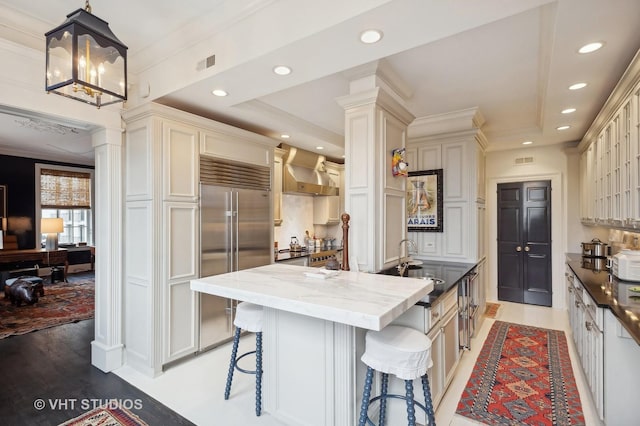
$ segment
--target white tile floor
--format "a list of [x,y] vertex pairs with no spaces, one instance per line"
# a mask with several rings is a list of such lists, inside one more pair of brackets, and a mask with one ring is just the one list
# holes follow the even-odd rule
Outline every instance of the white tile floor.
[[[257,417],[254,413],[254,396],[255,376],[235,373],[231,396],[228,401],[224,401],[223,395],[230,353],[230,345],[225,345],[170,368],[165,373],[154,379],[149,378],[126,366],[114,371],[121,377],[196,424],[202,426],[249,426],[254,425],[279,426],[282,424],[267,414]],[[581,398],[587,426],[600,424],[582,374],[572,342],[566,312],[540,307],[504,302],[500,302],[501,306],[496,319],[510,322],[566,331],[577,384]],[[457,404],[463,389],[467,382],[478,354],[492,324],[494,319],[486,319],[472,342],[472,350],[464,354],[457,368],[456,374],[436,413],[436,424],[441,425],[472,425],[477,423],[455,414]],[[241,341],[239,353],[243,353],[253,348],[254,340],[251,336]]]

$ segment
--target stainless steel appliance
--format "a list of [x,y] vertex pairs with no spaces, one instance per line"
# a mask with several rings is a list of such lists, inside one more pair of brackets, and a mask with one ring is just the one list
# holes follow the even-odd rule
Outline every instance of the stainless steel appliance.
[[608,254],[608,244],[601,242],[598,238],[594,238],[591,242],[581,243],[582,249],[582,255],[586,257],[606,257]]
[[470,350],[471,339],[475,333],[479,313],[477,300],[478,290],[475,286],[478,274],[475,268],[462,278],[458,287],[459,332],[459,341],[460,349]]
[[611,268],[609,257],[611,249],[606,243],[601,242],[598,238],[594,238],[591,242],[585,243],[581,243],[582,249],[582,267],[586,269],[590,269],[598,272],[602,270],[607,270]]
[[621,280],[628,281],[632,281],[636,282],[640,281],[640,250],[623,249],[612,257],[612,272],[614,276]]
[[330,259],[335,259],[337,254],[337,250],[327,250],[323,251],[319,251],[314,253],[310,253],[308,266],[313,267],[320,267],[325,266]]
[[[271,239],[272,225],[271,221],[270,172],[268,168],[235,163],[228,163],[207,157],[201,157],[200,211],[201,237],[200,276],[203,277],[265,265],[271,263],[272,243]],[[200,293],[200,324],[199,347],[201,351],[217,346],[231,339],[233,332],[233,323],[236,301],[224,298]]]

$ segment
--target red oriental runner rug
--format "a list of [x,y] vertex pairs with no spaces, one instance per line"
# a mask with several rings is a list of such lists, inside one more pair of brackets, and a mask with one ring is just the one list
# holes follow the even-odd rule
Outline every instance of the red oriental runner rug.
[[116,404],[109,404],[106,406],[96,408],[68,421],[61,424],[58,426],[145,426],[149,426],[129,410]]
[[584,425],[585,423],[578,392],[572,370],[566,339],[564,332],[497,321],[493,325],[479,355],[470,378],[458,404],[456,413],[485,424],[498,425]]
[[11,304],[9,300],[0,295],[0,339],[15,335],[19,335],[55,326],[94,318],[94,280],[88,278],[67,283],[45,284],[44,289],[45,295],[38,298],[38,302],[32,305],[23,305],[19,307]]

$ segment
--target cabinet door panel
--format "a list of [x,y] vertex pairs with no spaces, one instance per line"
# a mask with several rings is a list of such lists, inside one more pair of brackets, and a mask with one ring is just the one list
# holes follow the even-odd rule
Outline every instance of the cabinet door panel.
[[435,408],[439,403],[443,395],[444,387],[444,379],[443,360],[442,356],[443,350],[443,335],[440,327],[436,327],[426,336],[431,339],[432,343],[431,349],[431,353],[433,364],[432,368],[428,370],[428,374],[431,387],[432,399]]
[[467,189],[468,175],[470,167],[465,161],[465,144],[450,144],[443,146],[443,151],[442,155],[443,159],[444,179],[446,183],[443,188],[444,192],[444,202],[451,201],[465,201],[467,198]]
[[172,122],[167,121],[163,123],[163,188],[164,200],[179,201],[196,201],[198,193],[197,177],[199,172],[198,153],[198,131],[191,127]]
[[457,307],[449,311],[443,321],[442,331],[444,344],[443,345],[443,371],[445,387],[452,378],[459,358],[459,347],[458,316]]

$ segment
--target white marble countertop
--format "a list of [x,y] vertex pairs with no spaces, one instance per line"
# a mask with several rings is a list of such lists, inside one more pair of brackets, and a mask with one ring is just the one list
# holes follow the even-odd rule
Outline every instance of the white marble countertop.
[[326,279],[312,278],[304,275],[305,272],[318,273],[318,268],[281,264],[273,264],[254,268],[191,280],[191,289],[200,292],[249,302],[276,309],[372,330],[380,330],[415,304],[433,290],[433,280],[416,279],[349,271],[339,271],[339,275]]

